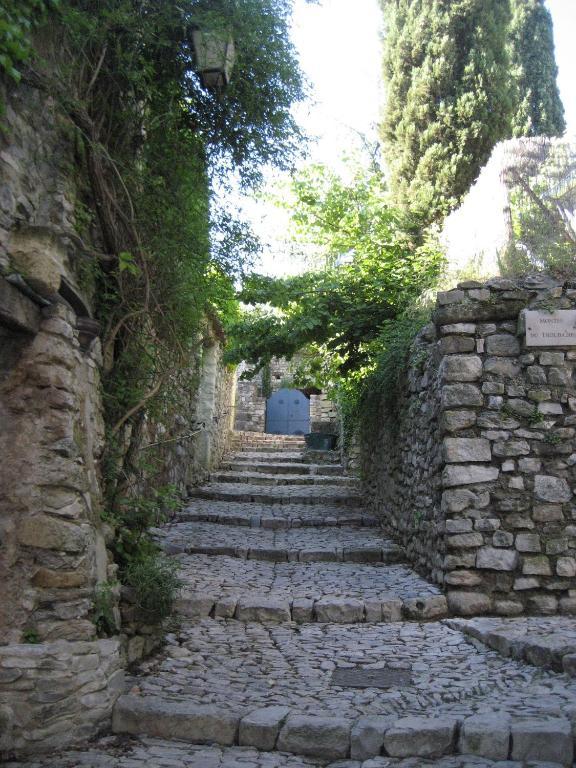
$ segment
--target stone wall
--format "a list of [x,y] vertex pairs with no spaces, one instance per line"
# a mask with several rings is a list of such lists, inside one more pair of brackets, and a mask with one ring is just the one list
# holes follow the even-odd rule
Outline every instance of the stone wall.
[[526,613],[576,613],[576,346],[528,347],[525,340],[524,309],[576,309],[576,283],[561,284],[541,277],[512,282],[498,277],[483,284],[469,282],[439,296],[433,323],[419,335],[412,355],[407,388],[393,417],[383,415],[379,426],[364,443],[362,463],[372,507],[381,515],[387,528],[403,543],[414,566],[445,587],[452,612],[462,614],[490,612],[505,616]]
[[[40,751],[86,739],[107,724],[115,698],[120,694],[123,665],[158,642],[152,628],[141,628],[133,617],[122,626],[122,636],[108,640],[98,639],[94,618],[94,600],[104,582],[117,583],[117,568],[107,547],[114,533],[102,520],[102,483],[100,461],[105,447],[101,383],[102,356],[98,325],[93,316],[94,287],[89,273],[90,249],[99,245],[98,228],[85,222],[92,205],[73,131],[50,98],[22,84],[0,95],[6,107],[0,139],[0,456],[0,537],[2,548],[0,563],[0,753]],[[209,317],[183,381],[192,382],[178,406],[144,422],[140,448],[159,470],[143,476],[141,485],[169,482],[184,490],[219,462],[228,439],[232,377],[222,363],[222,334],[214,318]],[[116,584],[111,591],[116,598],[121,591]],[[196,431],[200,419],[205,428]]]

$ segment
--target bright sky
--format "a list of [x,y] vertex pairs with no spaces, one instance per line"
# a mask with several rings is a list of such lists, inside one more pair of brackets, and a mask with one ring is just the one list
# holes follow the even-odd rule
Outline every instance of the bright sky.
[[[383,99],[381,80],[381,30],[382,20],[378,0],[321,0],[319,4],[310,4],[303,0],[296,0],[293,29],[293,40],[299,53],[301,65],[311,85],[311,99],[296,108],[295,115],[308,134],[317,138],[309,147],[308,161],[318,161],[337,168],[343,155],[358,141],[358,133],[374,137]],[[560,88],[565,108],[569,134],[576,135],[576,54],[574,44],[574,32],[576,28],[576,0],[546,0],[553,17]],[[263,241],[268,244],[260,268],[272,275],[300,271],[302,264],[282,257],[281,234],[288,220],[268,205],[261,201],[246,204],[245,212]]]

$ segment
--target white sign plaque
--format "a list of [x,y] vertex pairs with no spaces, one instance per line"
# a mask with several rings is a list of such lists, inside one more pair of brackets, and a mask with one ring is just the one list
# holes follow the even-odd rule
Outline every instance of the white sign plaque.
[[553,312],[539,311],[526,311],[526,346],[576,346],[576,310],[558,310]]

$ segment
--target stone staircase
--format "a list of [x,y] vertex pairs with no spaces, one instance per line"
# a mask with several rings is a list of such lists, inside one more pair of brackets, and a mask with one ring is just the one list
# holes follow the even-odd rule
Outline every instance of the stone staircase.
[[573,725],[576,721],[576,679],[498,652],[483,643],[480,628],[446,618],[446,600],[440,591],[404,564],[401,550],[384,536],[375,518],[365,510],[359,482],[334,461],[309,460],[299,439],[241,434],[234,437],[233,450],[206,486],[195,491],[176,521],[157,533],[164,549],[180,561],[185,586],[178,604],[180,628],[168,636],[163,652],[139,666],[114,711],[114,733],[136,739],[120,755],[104,744],[72,755],[72,762],[42,762],[47,766],[100,766],[123,768],[146,764],[150,768],[292,768],[330,766],[334,768],[468,768],[572,765]]

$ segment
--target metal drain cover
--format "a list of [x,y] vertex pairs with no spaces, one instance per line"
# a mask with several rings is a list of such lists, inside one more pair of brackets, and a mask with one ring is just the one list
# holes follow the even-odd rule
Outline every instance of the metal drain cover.
[[383,689],[408,687],[412,682],[411,675],[408,670],[390,669],[370,669],[358,667],[356,668],[338,668],[334,670],[331,681],[333,685],[337,685],[342,687],[359,688],[378,688]]

